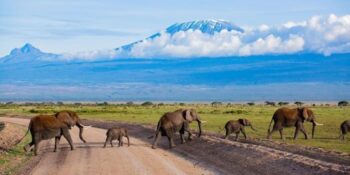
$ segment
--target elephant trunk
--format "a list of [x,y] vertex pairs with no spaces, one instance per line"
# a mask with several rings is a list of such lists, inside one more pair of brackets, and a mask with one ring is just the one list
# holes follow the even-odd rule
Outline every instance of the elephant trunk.
[[251,124],[250,126],[253,131],[257,131]]
[[201,125],[202,121],[198,119],[197,121],[198,123],[199,132],[198,137],[201,137],[202,132],[202,128]]
[[78,126],[79,130],[79,136],[80,140],[84,142],[85,144],[86,142],[87,141],[83,138],[82,133],[83,135],[83,130],[84,128],[82,124],[78,123],[76,125]]

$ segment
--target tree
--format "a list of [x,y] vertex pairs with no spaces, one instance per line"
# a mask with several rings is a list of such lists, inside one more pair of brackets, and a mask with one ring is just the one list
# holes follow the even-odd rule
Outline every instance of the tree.
[[222,105],[222,102],[215,101],[210,104],[213,106],[217,106]]
[[149,101],[147,101],[141,104],[143,106],[149,106],[153,105],[153,103]]
[[298,106],[301,106],[305,103],[298,101],[296,101],[294,104]]
[[279,102],[278,104],[279,106],[288,105],[290,103],[288,102]]
[[348,106],[349,104],[349,102],[344,100],[343,101],[339,101],[338,104],[338,106]]

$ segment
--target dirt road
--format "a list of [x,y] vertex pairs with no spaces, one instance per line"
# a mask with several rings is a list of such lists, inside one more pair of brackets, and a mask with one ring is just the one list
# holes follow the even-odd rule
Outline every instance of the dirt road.
[[[67,143],[64,138],[61,139],[60,150],[56,153],[53,152],[53,140],[42,143],[41,146],[40,153],[42,154],[41,159],[35,167],[31,170],[31,174],[36,175],[52,175],[56,174],[69,175],[67,174],[77,175],[82,174],[86,175],[111,174],[141,174],[145,175],[150,174],[172,174],[176,175],[185,174],[212,174],[211,172],[195,165],[191,162],[175,155],[174,153],[168,152],[161,149],[151,150],[149,144],[141,140],[134,137],[130,138],[132,146],[116,147],[111,148],[109,144],[107,148],[102,148],[104,142],[106,137],[106,130],[92,127],[89,128],[84,131],[84,135],[88,143],[86,144],[82,143],[78,137],[78,129],[74,127],[71,133],[75,146],[75,150],[71,151]],[[3,121],[15,123],[23,125],[28,125],[29,120],[16,118],[8,118],[0,117],[0,121]]]
[[[76,128],[72,130],[73,138],[77,149],[71,152],[66,142],[62,138],[61,149],[57,154],[52,152],[53,142],[47,142],[41,150],[45,152],[40,160],[32,170],[32,174],[269,174],[273,175],[288,174],[350,174],[350,156],[347,154],[329,153],[318,149],[306,149],[298,146],[278,144],[271,142],[251,140],[238,142],[234,141],[221,139],[221,137],[213,134],[207,133],[201,138],[197,138],[185,144],[179,144],[179,139],[175,138],[176,147],[170,150],[167,148],[168,143],[164,136],[159,144],[159,149],[154,150],[149,147],[153,139],[148,139],[148,137],[154,134],[154,126],[147,126],[122,123],[110,121],[98,121],[84,120],[83,124],[94,126],[84,131],[84,135],[88,142],[87,144],[83,144],[78,138]],[[106,129],[112,127],[124,127],[128,128],[132,143],[130,147],[114,148],[102,148],[105,137]],[[3,120],[25,125],[28,123],[28,120],[15,118],[4,118],[0,117],[0,121]]]

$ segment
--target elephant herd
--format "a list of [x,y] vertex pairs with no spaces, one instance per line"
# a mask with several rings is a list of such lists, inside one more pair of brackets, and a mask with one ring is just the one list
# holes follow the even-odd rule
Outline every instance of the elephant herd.
[[[39,143],[43,140],[55,138],[55,143],[54,152],[56,152],[60,139],[63,135],[69,144],[72,151],[74,148],[71,136],[69,131],[73,126],[77,126],[79,129],[79,137],[85,144],[86,142],[82,135],[84,126],[75,112],[66,110],[64,111],[58,112],[53,115],[41,115],[31,118],[26,135],[31,131],[32,141],[24,147],[25,151],[31,151],[34,144],[34,154],[37,155]],[[207,122],[202,120],[195,109],[179,109],[172,112],[168,112],[162,115],[158,122],[154,136],[148,138],[155,138],[151,148],[155,149],[161,136],[167,136],[169,143],[169,148],[173,148],[175,145],[173,139],[175,133],[179,132],[182,144],[186,142],[185,133],[188,133],[187,141],[192,140],[192,134],[189,126],[194,120],[198,125],[198,137],[202,136],[202,123]],[[296,139],[300,130],[304,135],[305,139],[309,139],[303,124],[306,121],[313,123],[312,132],[312,138],[314,138],[315,128],[318,125],[323,125],[316,122],[316,118],[314,112],[310,109],[305,107],[292,109],[284,107],[276,110],[269,125],[267,138],[271,140],[271,135],[278,130],[282,139],[284,139],[283,133],[283,129],[287,127],[295,127],[294,139]],[[235,140],[237,140],[239,133],[242,133],[245,139],[247,138],[244,127],[249,126],[255,131],[256,131],[249,120],[245,119],[240,119],[236,120],[231,120],[226,123],[224,127],[226,133],[224,138],[227,139],[231,133],[235,133],[236,135]],[[127,137],[129,147],[130,143],[127,129],[123,128],[111,128],[107,130],[104,146],[105,148],[108,142],[113,146],[112,141],[117,139],[119,142],[118,146],[123,146],[123,137]],[[340,139],[344,140],[345,136],[350,130],[350,120],[345,120],[340,127]],[[273,121],[274,123],[272,129],[270,129]]]

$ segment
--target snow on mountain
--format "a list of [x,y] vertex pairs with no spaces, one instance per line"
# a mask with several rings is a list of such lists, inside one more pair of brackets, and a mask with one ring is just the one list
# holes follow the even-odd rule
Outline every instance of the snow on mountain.
[[[242,33],[244,32],[244,30],[238,26],[228,21],[222,20],[200,20],[196,21],[193,21],[181,23],[176,23],[172,25],[165,29],[165,33],[170,34],[168,35],[173,35],[181,31],[185,32],[190,30],[195,31],[199,31],[203,33],[204,34],[213,35],[220,32],[224,30],[229,31],[236,31]],[[143,41],[143,40],[139,40],[139,41],[123,46],[119,48],[116,48],[116,50],[130,51],[130,50],[134,45]],[[148,36],[145,40],[149,40],[161,36],[161,32],[157,32],[159,33],[154,34],[149,37]]]

